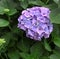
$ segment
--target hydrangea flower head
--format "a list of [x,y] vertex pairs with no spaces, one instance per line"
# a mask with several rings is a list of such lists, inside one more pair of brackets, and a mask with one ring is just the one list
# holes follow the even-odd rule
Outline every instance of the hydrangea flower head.
[[49,38],[50,35],[53,30],[53,26],[50,21],[49,14],[50,14],[50,10],[48,8],[42,7],[31,7],[33,8],[29,8],[27,9],[22,11],[22,13],[18,19],[18,28],[22,29],[22,30],[26,31],[26,36],[32,39],[37,40],[41,40],[42,37],[47,38]]

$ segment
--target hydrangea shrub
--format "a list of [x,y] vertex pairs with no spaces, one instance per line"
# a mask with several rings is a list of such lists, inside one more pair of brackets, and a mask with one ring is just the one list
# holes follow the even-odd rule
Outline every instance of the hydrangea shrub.
[[60,0],[0,0],[0,59],[60,59]]
[[32,39],[37,40],[41,40],[42,37],[47,38],[49,38],[50,34],[53,30],[53,26],[51,22],[50,23],[50,19],[49,15],[51,11],[50,12],[49,8],[43,7],[31,7],[33,8],[29,8],[27,9],[22,11],[22,13],[18,19],[18,28],[22,29],[22,30],[26,31],[26,36]]

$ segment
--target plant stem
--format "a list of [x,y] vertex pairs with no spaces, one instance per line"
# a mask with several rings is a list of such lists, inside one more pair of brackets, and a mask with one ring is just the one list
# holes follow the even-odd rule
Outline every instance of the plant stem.
[[[12,29],[10,25],[10,23],[9,26],[8,26],[11,31],[12,31]],[[10,22],[10,19],[11,21],[9,14],[8,17],[9,22]]]
[[46,5],[49,1],[50,0],[47,0],[46,3]]

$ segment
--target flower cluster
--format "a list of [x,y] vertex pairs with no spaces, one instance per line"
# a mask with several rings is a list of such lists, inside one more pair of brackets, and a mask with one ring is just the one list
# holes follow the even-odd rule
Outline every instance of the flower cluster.
[[49,36],[53,29],[53,25],[51,24],[49,16],[50,12],[51,11],[47,8],[43,7],[31,7],[33,8],[29,8],[27,9],[22,11],[22,16],[21,14],[19,18],[18,19],[19,24],[18,22],[18,28],[22,29],[22,30],[26,31],[26,36],[32,39],[37,40],[41,40],[42,37],[47,38],[49,38]]

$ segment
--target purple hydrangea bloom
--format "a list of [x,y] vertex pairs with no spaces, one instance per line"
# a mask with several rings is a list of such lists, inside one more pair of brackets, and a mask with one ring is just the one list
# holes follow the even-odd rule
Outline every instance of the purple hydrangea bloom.
[[41,40],[42,37],[47,38],[49,38],[50,34],[53,30],[53,26],[50,21],[49,14],[50,14],[50,10],[48,8],[42,7],[31,7],[33,8],[29,8],[27,9],[22,11],[22,16],[21,14],[19,18],[18,19],[19,24],[18,22],[18,28],[22,29],[22,30],[26,31],[26,36],[32,39],[37,40]]

